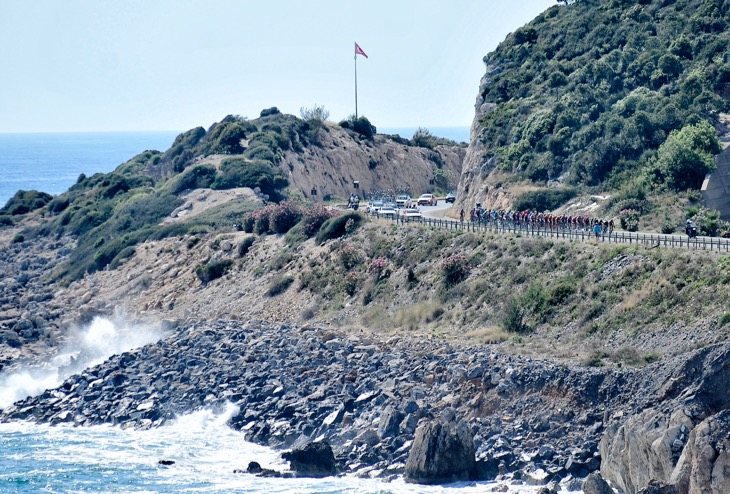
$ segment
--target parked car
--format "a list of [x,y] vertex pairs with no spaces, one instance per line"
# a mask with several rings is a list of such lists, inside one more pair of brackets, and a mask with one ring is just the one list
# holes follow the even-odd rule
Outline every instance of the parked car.
[[403,208],[407,207],[410,203],[411,202],[411,198],[409,195],[405,194],[401,194],[396,197],[396,204],[397,208]]
[[390,205],[383,205],[377,212],[378,217],[385,217],[394,218],[397,214],[397,212],[394,206]]
[[452,191],[446,195],[445,201],[448,203],[454,203],[456,198],[456,193]]
[[400,215],[402,219],[407,220],[420,220],[423,216],[420,210],[413,208],[409,208],[401,210]]
[[433,206],[437,205],[437,200],[436,198],[433,194],[427,193],[426,194],[422,194],[418,199],[417,204],[420,206]]
[[370,214],[374,214],[375,215],[383,205],[383,202],[379,201],[374,201],[368,205],[368,210],[366,211]]

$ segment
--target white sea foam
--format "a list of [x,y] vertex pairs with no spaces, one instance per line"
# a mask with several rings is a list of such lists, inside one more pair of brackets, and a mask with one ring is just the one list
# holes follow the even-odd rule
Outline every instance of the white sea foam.
[[0,374],[0,409],[5,409],[17,401],[30,396],[35,396],[46,390],[59,386],[66,378],[87,368],[99,364],[111,356],[157,341],[161,335],[159,331],[144,327],[139,327],[116,322],[97,316],[89,325],[70,332],[69,338],[61,350],[47,362]]
[[[34,486],[54,486],[53,490],[43,492],[118,492],[121,484],[124,492],[203,492],[213,494],[232,493],[308,494],[474,494],[492,491],[495,483],[461,483],[443,486],[427,486],[408,484],[401,479],[391,482],[350,476],[319,479],[302,479],[264,478],[234,472],[235,468],[245,470],[250,461],[258,461],[263,467],[281,471],[289,467],[280,457],[280,452],[245,441],[243,434],[226,426],[227,420],[238,412],[236,405],[229,404],[221,411],[204,410],[182,416],[168,425],[152,430],[135,430],[109,426],[73,427],[68,425],[54,426],[24,423],[0,424],[0,442],[4,450],[0,463],[0,493],[4,488],[17,486],[19,481],[28,481],[27,490],[17,492],[34,492]],[[535,494],[539,487],[504,484],[509,494]],[[162,459],[175,462],[167,467],[157,464]]]

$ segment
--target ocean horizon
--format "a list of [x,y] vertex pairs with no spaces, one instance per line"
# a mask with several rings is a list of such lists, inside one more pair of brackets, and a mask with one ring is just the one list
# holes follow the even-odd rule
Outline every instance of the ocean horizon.
[[411,139],[416,131],[419,129],[427,129],[433,136],[449,139],[459,143],[469,143],[470,137],[470,126],[444,127],[433,127],[421,126],[419,127],[383,127],[377,129],[379,134],[388,134],[393,135],[397,134],[401,137]]
[[[98,173],[109,173],[138,154],[148,150],[167,151],[181,131],[126,131],[122,132],[51,132],[29,133],[0,133],[0,207],[5,206],[18,190],[35,190],[58,196],[74,185],[82,173],[88,176]],[[384,127],[377,130],[382,134],[397,135],[410,139],[419,128],[427,129],[431,134],[458,142],[469,143],[469,127]]]
[[82,173],[88,176],[98,173],[109,173],[138,154],[147,150],[166,151],[180,131],[152,131],[150,132],[86,132],[0,133],[0,207],[5,206],[7,202],[19,190],[36,190],[54,195],[61,194],[74,184]]

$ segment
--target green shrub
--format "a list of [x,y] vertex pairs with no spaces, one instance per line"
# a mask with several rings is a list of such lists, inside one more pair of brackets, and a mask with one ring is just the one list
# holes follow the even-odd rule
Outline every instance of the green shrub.
[[218,135],[214,145],[214,152],[224,154],[240,154],[244,152],[244,148],[242,145],[242,141],[246,138],[249,128],[240,122],[231,122],[223,124],[225,126]]
[[726,312],[719,318],[718,323],[718,328],[720,328],[724,326],[729,322],[730,322],[730,312]]
[[245,238],[241,241],[238,247],[238,257],[244,257],[250,250],[255,241],[255,237],[250,236]]
[[300,221],[286,233],[285,237],[285,241],[286,245],[293,247],[294,246],[299,245],[307,240],[309,237],[305,232],[304,222]]
[[23,234],[21,233],[19,233],[15,235],[12,240],[12,243],[21,243],[25,241],[25,238]]
[[274,169],[268,161],[260,160],[247,161],[241,158],[227,158],[221,164],[221,171],[220,176],[210,187],[221,190],[239,187],[259,188],[262,193],[267,194],[273,198],[278,197],[278,191],[288,185],[288,180],[278,171]]
[[351,270],[355,267],[363,262],[363,257],[361,253],[354,245],[350,244],[346,244],[338,252],[341,264],[345,270]]
[[676,230],[676,225],[669,220],[665,220],[665,221],[662,226],[661,231],[664,234],[673,234]]
[[522,211],[528,210],[541,212],[554,210],[567,202],[571,199],[576,196],[576,190],[572,188],[555,188],[535,191],[525,192],[516,199],[513,210]]
[[169,186],[173,194],[178,194],[184,191],[200,188],[207,188],[211,186],[216,177],[216,171],[213,167],[200,165],[186,170],[171,181]]
[[213,261],[196,267],[195,272],[198,277],[203,283],[207,283],[223,276],[233,263],[232,259],[226,259],[218,261]]
[[278,295],[284,292],[291,286],[294,281],[294,277],[287,275],[282,275],[274,278],[271,282],[268,288],[266,293],[269,297],[273,297]]
[[518,301],[513,298],[508,301],[503,315],[501,321],[502,328],[507,332],[520,334],[527,331],[527,327],[524,323],[524,311]]
[[553,286],[550,290],[548,301],[549,305],[554,307],[560,305],[565,302],[568,298],[576,292],[576,287],[574,283],[567,281],[563,281]]
[[48,211],[54,214],[58,214],[64,211],[70,204],[70,200],[68,197],[62,198],[64,197],[57,197],[48,203]]
[[372,125],[368,119],[363,116],[356,119],[353,115],[349,120],[344,120],[339,123],[340,126],[346,129],[352,130],[362,136],[368,139],[372,139],[377,132],[376,127]]
[[[363,216],[356,212],[348,212],[336,217],[331,218],[323,223],[316,237],[316,242],[319,246],[326,241],[344,236],[348,232],[348,228],[356,228],[360,225],[363,220]],[[350,226],[348,227],[348,221]]]
[[0,226],[10,226],[14,225],[14,223],[13,219],[9,216],[4,215],[0,215]]
[[275,153],[267,146],[260,145],[255,147],[249,147],[244,154],[246,158],[253,159],[257,159],[267,161],[272,163],[276,163],[277,157]]
[[33,190],[27,191],[19,189],[0,211],[3,214],[8,214],[13,216],[25,214],[29,212],[34,211],[41,208],[50,202],[54,198],[49,194]]
[[265,109],[260,112],[260,117],[264,117],[281,114],[280,110],[276,107],[270,107],[272,108]]
[[548,297],[542,286],[536,283],[532,283],[528,287],[525,293],[520,297],[518,302],[520,306],[528,308],[529,312],[539,316],[546,312],[548,308]]

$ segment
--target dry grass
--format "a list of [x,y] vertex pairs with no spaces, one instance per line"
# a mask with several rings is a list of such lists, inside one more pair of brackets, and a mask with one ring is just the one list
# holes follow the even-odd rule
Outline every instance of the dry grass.
[[507,341],[510,337],[510,335],[497,325],[480,328],[469,332],[465,336],[469,339],[482,344],[495,344]]

